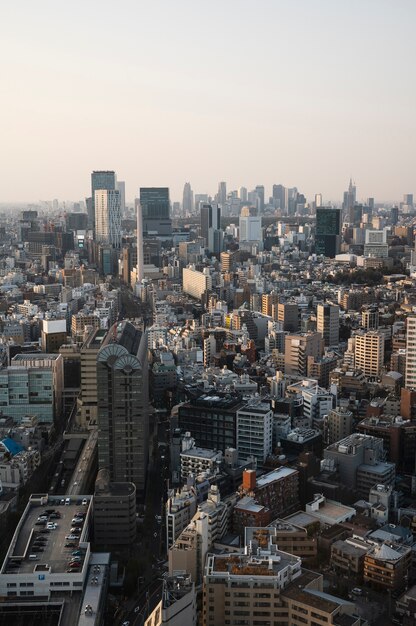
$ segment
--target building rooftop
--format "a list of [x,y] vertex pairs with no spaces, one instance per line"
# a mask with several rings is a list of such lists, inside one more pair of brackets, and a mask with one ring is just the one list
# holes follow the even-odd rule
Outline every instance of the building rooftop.
[[180,456],[192,457],[195,458],[209,460],[215,460],[221,453],[215,450],[208,449],[196,447],[193,447],[188,450],[185,450],[180,453]]
[[[65,538],[71,534],[72,520],[80,511],[86,516],[78,538],[70,541],[76,546],[72,549],[82,548],[85,557],[87,553],[90,500],[91,496],[88,497],[88,505],[82,505],[83,498],[69,498],[70,504],[61,504],[69,499],[67,498],[40,496],[32,496],[17,528],[1,569],[1,573],[25,574],[37,571],[47,571],[53,573],[62,573],[66,571],[69,553],[64,544],[69,541]],[[37,524],[38,518],[44,514],[48,509],[53,509],[59,513],[61,517],[48,520],[57,524],[57,528],[48,531],[44,525]],[[42,542],[41,551],[33,549],[35,543]],[[31,554],[37,554],[37,559],[28,559]],[[9,568],[11,563],[17,563],[18,567]],[[82,570],[85,566],[84,560]]]
[[246,577],[260,576],[271,577],[278,575],[280,571],[289,566],[300,567],[300,559],[288,553],[282,552],[274,549],[273,553],[267,551],[259,555],[239,555],[235,554],[231,555],[211,555],[208,557],[207,570],[208,575],[223,574],[228,574],[229,576]]
[[268,485],[277,480],[293,475],[297,474],[297,470],[285,467],[280,467],[264,475],[257,479],[256,487],[259,488],[264,487]]

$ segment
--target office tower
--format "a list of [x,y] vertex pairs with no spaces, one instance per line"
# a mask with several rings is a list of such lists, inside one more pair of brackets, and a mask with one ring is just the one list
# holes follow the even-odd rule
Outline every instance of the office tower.
[[97,388],[99,433],[98,442],[98,453],[99,469],[108,468],[110,482],[134,482],[138,495],[143,495],[145,487],[148,458],[149,418],[147,365],[147,344],[146,335],[134,327],[130,322],[125,321],[113,325],[102,342],[102,346],[97,356]]
[[247,193],[247,188],[245,187],[240,187],[239,192],[239,198],[242,203],[248,202],[247,201],[248,196]]
[[309,333],[302,333],[290,335],[286,335],[285,340],[285,374],[298,374],[306,377],[307,371],[308,356],[312,356],[317,360],[322,354],[323,342],[320,333],[314,332]]
[[385,336],[381,333],[374,331],[370,331],[364,334],[355,336],[355,348],[354,352],[355,360],[355,367],[362,370],[365,376],[378,376],[384,363],[384,350]]
[[120,192],[117,190],[95,190],[95,237],[98,242],[116,249],[121,248],[121,219]]
[[222,252],[223,232],[221,229],[221,207],[217,204],[213,203],[211,204],[204,204],[200,207],[201,235],[204,239],[206,248],[211,252],[218,254]]
[[404,212],[408,212],[413,210],[414,207],[413,194],[404,194],[403,199],[403,208]]
[[117,181],[117,188],[120,194],[120,206],[121,214],[124,215],[125,209],[126,208],[125,201],[125,182],[123,181]]
[[339,309],[338,305],[322,304],[317,305],[317,330],[322,336],[325,346],[337,346],[339,343]]
[[406,366],[405,385],[406,389],[416,389],[416,316],[409,316],[406,321]]
[[275,206],[283,211],[287,210],[285,188],[282,184],[273,185],[272,195]]
[[322,207],[322,194],[318,193],[320,194],[315,194],[315,208],[319,208]]
[[397,225],[399,216],[399,210],[397,206],[393,206],[391,209],[391,213],[390,214],[391,218],[390,219],[391,223],[393,226]]
[[332,258],[339,254],[341,241],[341,210],[337,208],[331,208],[324,207],[316,209],[316,226],[315,249],[317,254]]
[[184,186],[183,195],[182,209],[182,213],[184,217],[190,216],[192,214],[194,205],[193,202],[193,192],[190,183],[186,182]]
[[217,199],[217,203],[224,207],[225,204],[227,199],[227,189],[226,182],[222,181],[223,182],[219,182],[218,187]]
[[255,210],[251,209],[247,206],[242,208],[239,220],[239,238],[240,242],[260,241],[262,240],[261,217],[256,214]]
[[263,211],[265,206],[265,190],[263,185],[259,185],[255,187],[255,191],[257,194],[260,202],[260,206],[259,207],[260,211]]
[[350,180],[348,190],[344,192],[343,201],[343,209],[345,214],[345,218],[349,221],[351,208],[352,209],[356,201],[356,187],[353,183],[351,178]]
[[96,221],[95,214],[95,192],[98,190],[117,190],[117,182],[116,175],[114,171],[93,171],[91,175],[91,211],[90,215],[91,219],[90,227],[95,228]]
[[388,256],[387,229],[379,230],[371,230],[367,229],[365,232],[364,256],[368,257],[383,258],[387,258]]
[[140,188],[140,202],[142,210],[142,219],[143,237],[149,237],[153,236],[161,239],[170,239],[172,236],[172,223],[170,217],[170,210],[169,189],[165,187],[161,188]]
[[300,319],[299,308],[297,303],[278,303],[277,310],[277,321],[281,322],[283,326],[283,330],[295,333],[299,331],[300,327]]
[[141,282],[144,277],[144,256],[143,233],[143,225],[142,208],[141,203],[136,201],[137,238],[137,282]]

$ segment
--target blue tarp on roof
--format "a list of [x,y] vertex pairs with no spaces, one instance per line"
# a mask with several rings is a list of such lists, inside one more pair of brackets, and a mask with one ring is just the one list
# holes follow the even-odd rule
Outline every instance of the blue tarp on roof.
[[5,438],[1,441],[10,453],[13,456],[20,452],[24,450],[23,446],[12,439],[10,438]]

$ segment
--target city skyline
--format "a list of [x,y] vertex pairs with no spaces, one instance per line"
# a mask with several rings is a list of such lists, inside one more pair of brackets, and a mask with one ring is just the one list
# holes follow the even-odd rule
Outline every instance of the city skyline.
[[[86,173],[96,169],[114,168],[126,182],[127,198],[130,203],[140,186],[169,186],[174,199],[182,199],[184,181],[190,181],[194,191],[215,193],[219,181],[226,180],[229,189],[281,183],[288,187],[296,186],[309,198],[321,192],[325,200],[338,201],[351,174],[358,184],[358,200],[371,196],[384,201],[396,201],[413,190],[412,146],[416,135],[413,111],[414,89],[410,59],[414,58],[415,44],[412,32],[416,8],[413,2],[402,1],[399,11],[388,1],[336,3],[322,0],[313,4],[264,1],[259,8],[252,2],[213,3],[199,8],[186,2],[124,3],[115,23],[112,4],[92,2],[86,7],[79,2],[57,9],[53,3],[5,5],[0,11],[3,23],[8,25],[1,41],[5,91],[2,95],[2,202],[23,202],[55,197],[75,200],[89,195]],[[101,36],[99,41],[91,37],[92,22]],[[112,46],[99,45],[108,38]]]

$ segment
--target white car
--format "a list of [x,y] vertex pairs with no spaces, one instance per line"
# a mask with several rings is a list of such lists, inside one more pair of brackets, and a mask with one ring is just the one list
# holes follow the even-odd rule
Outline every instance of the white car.
[[82,501],[82,505],[85,506],[89,503],[88,502],[87,499],[83,499]]
[[58,528],[58,524],[53,522],[49,522],[48,524],[47,522],[46,528],[49,530],[54,530]]

